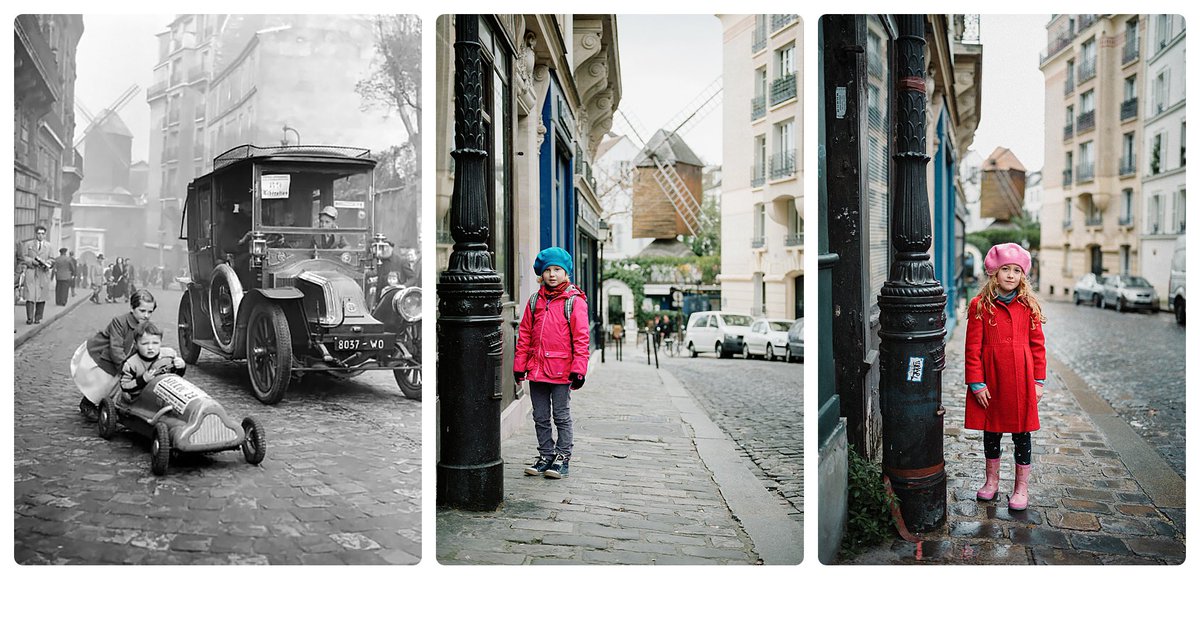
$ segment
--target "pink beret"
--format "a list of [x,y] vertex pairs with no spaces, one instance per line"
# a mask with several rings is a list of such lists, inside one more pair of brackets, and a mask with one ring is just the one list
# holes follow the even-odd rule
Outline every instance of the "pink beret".
[[1020,267],[1023,273],[1028,274],[1031,267],[1031,256],[1029,252],[1019,245],[1014,243],[995,244],[988,252],[984,261],[985,272],[990,275],[1006,264],[1014,264]]

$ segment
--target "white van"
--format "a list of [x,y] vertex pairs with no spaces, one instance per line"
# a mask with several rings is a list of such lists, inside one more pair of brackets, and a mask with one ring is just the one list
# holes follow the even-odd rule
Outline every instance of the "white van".
[[692,357],[697,357],[700,352],[715,352],[720,358],[728,358],[743,351],[744,338],[753,320],[750,315],[716,311],[700,311],[692,314],[689,319],[684,341]]
[[1180,235],[1176,240],[1172,259],[1167,298],[1168,302],[1168,309],[1174,312],[1178,325],[1185,325],[1185,276],[1186,260],[1185,235]]

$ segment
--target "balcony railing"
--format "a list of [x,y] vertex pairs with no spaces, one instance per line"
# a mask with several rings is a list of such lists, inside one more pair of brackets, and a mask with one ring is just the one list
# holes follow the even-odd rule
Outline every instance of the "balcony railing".
[[797,93],[797,74],[793,73],[778,78],[772,81],[770,89],[770,104],[773,106],[796,97]]
[[759,187],[765,184],[766,178],[765,166],[760,164],[753,166],[751,184],[752,187]]
[[1103,218],[1101,212],[1098,210],[1094,209],[1085,215],[1085,226],[1092,227],[1103,225]]
[[1081,164],[1077,166],[1076,171],[1077,181],[1080,183],[1087,182],[1093,180],[1095,175],[1095,165],[1094,164]]
[[1135,97],[1121,102],[1120,111],[1120,119],[1123,121],[1136,117],[1138,113],[1138,99]]
[[1130,155],[1121,158],[1119,166],[1119,175],[1123,177],[1135,174],[1136,170],[1136,156]]
[[1078,28],[1079,32],[1084,31],[1098,20],[1098,14],[1080,14],[1078,17]]
[[1074,131],[1074,126],[1071,122],[1065,125],[1063,135],[1063,139],[1067,140],[1073,137]]
[[1061,51],[1072,43],[1076,34],[1075,30],[1063,30],[1055,35],[1050,41],[1046,50],[1040,57],[1040,63],[1043,63],[1051,57]]
[[1126,41],[1122,54],[1122,65],[1127,64],[1138,59],[1139,55],[1139,40],[1135,37]]
[[777,31],[798,20],[798,14],[772,14],[770,20],[770,28],[771,32]]
[[752,53],[757,53],[765,49],[767,45],[767,31],[766,22],[760,16],[756,22],[755,28],[752,33],[752,40],[751,45]]
[[1069,75],[1064,85],[1064,95],[1069,95],[1074,92],[1076,84],[1075,83],[1075,79],[1073,75]]
[[1071,185],[1073,181],[1073,174],[1071,168],[1067,168],[1063,170],[1063,186],[1066,187]]
[[773,180],[788,177],[795,173],[795,150],[791,149],[774,155],[769,158],[769,178]]
[[1079,64],[1077,70],[1077,81],[1080,84],[1095,77],[1096,73],[1096,59],[1094,58],[1083,59]]
[[760,249],[765,247],[765,240],[764,236],[760,234],[756,236],[751,239],[751,245],[752,249]]
[[761,95],[752,98],[751,109],[751,117],[752,121],[758,120],[766,115],[766,95]]
[[1095,111],[1091,110],[1078,116],[1076,123],[1076,132],[1080,134],[1093,130],[1095,127]]
[[803,246],[803,239],[804,237],[803,233],[790,233],[785,236],[784,245],[790,247],[799,246]]

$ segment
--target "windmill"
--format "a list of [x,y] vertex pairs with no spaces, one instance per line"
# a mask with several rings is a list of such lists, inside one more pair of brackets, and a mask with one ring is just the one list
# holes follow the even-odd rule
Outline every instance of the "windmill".
[[[659,130],[666,135],[647,136],[643,133],[645,129],[634,115],[623,110],[617,110],[623,124],[618,134],[628,134],[642,149],[642,153],[653,162],[655,170],[653,177],[678,217],[691,235],[701,234],[708,224],[701,215],[701,206],[676,169],[673,159],[668,156],[667,149],[672,139],[678,139],[720,106],[723,86],[722,76],[718,76]],[[605,175],[602,179],[601,191],[605,192],[619,185],[628,184],[635,168],[631,166],[619,175]]]
[[[72,148],[77,149],[91,132],[102,126],[110,117],[126,106],[139,91],[141,87],[136,83],[131,85],[106,108],[100,111],[98,115],[93,115],[78,96],[75,99],[75,107],[84,117],[89,123],[72,143]],[[117,149],[112,147],[112,143],[107,137],[101,136],[100,139],[113,151],[113,157],[123,162],[124,168],[128,168],[128,163]]]

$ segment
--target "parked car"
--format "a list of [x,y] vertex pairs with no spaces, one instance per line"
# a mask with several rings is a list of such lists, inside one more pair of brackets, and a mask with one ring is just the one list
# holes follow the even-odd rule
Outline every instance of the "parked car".
[[742,353],[747,359],[757,356],[764,357],[771,361],[775,360],[777,356],[784,357],[787,350],[787,332],[791,325],[791,321],[759,318],[752,323],[744,338]]
[[1185,235],[1180,235],[1176,241],[1174,249],[1168,287],[1168,309],[1174,313],[1178,325],[1185,325],[1185,274],[1186,262]]
[[1073,294],[1074,301],[1077,306],[1083,303],[1088,303],[1097,307],[1101,307],[1103,298],[1103,281],[1096,274],[1089,272],[1080,277],[1076,282]]
[[693,359],[701,352],[713,351],[721,358],[728,358],[743,351],[744,338],[753,320],[750,315],[715,311],[702,311],[691,314],[683,341]]
[[365,149],[314,146],[260,147],[244,144],[215,157],[213,170],[188,184],[183,224],[189,251],[189,276],[181,279],[186,291],[179,304],[178,333],[181,357],[194,364],[204,349],[228,360],[245,360],[253,394],[266,405],[282,400],[293,374],[321,373],[348,379],[369,370],[391,371],[406,398],[421,398],[421,288],[387,286],[369,303],[370,284],[388,240],[378,233],[373,204],[373,171],[375,164]]
[[1102,299],[1102,307],[1114,307],[1121,313],[1128,309],[1147,309],[1157,313],[1158,307],[1157,295],[1152,285],[1143,277],[1128,275],[1110,275],[1105,278]]
[[803,362],[804,358],[804,338],[803,334],[804,318],[798,318],[792,324],[787,333],[788,339],[786,353],[786,359],[788,362],[797,361]]

